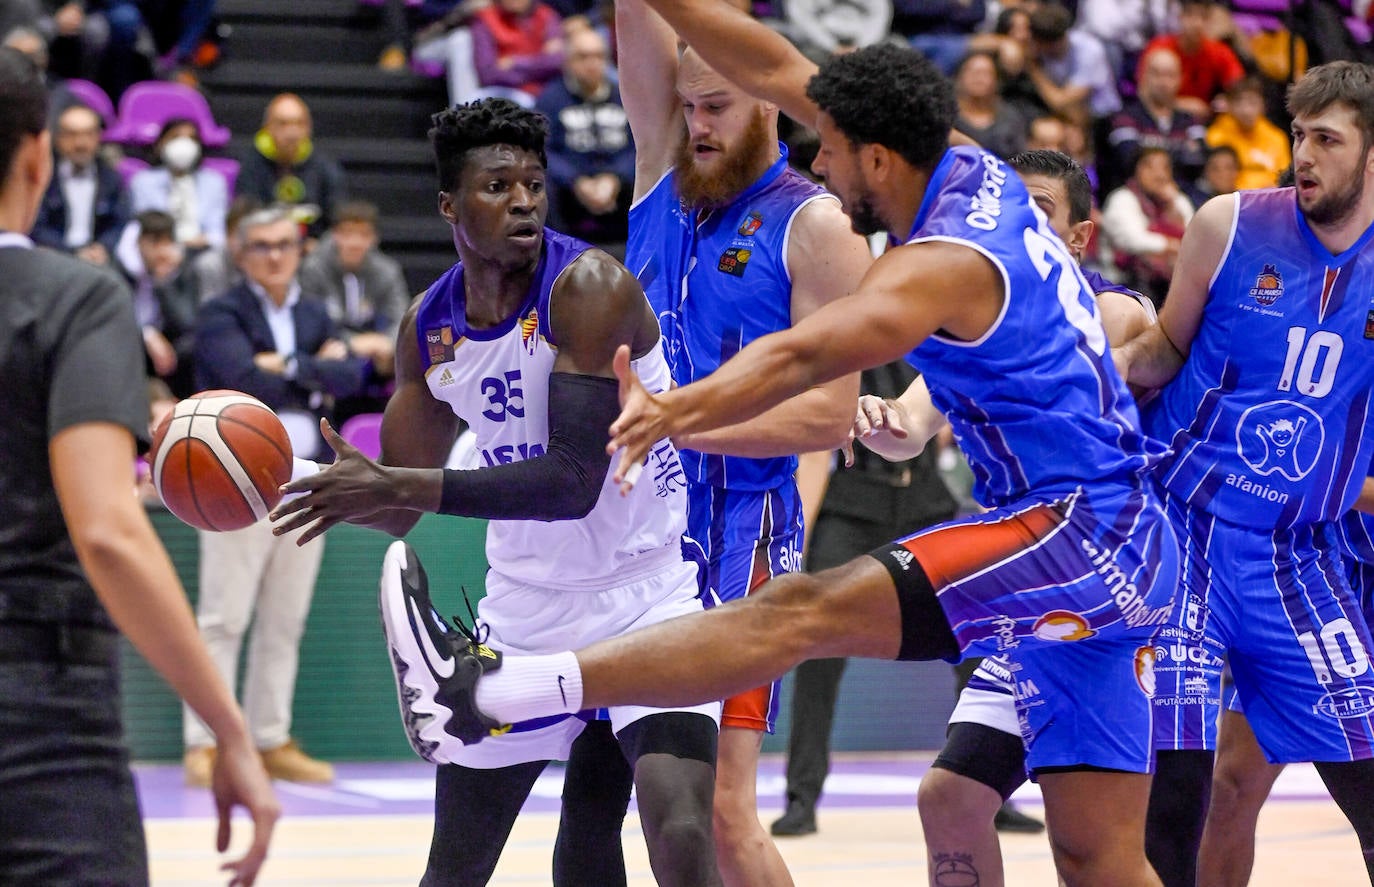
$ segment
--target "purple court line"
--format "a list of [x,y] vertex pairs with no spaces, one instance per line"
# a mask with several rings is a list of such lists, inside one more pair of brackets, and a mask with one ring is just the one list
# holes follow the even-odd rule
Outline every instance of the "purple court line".
[[[336,763],[336,782],[326,787],[276,783],[285,816],[427,815],[432,813],[434,767],[421,761],[405,762]],[[927,759],[907,755],[898,757],[840,758],[834,761],[822,804],[830,808],[902,808],[914,811],[917,783],[930,766]],[[135,776],[145,817],[151,819],[211,818],[215,815],[209,790],[185,787],[179,765],[148,764],[135,766]],[[785,783],[782,756],[764,756],[759,771],[759,808],[769,811],[781,810]],[[553,764],[541,779],[523,809],[529,813],[557,813],[561,771]],[[1282,781],[1271,801],[1330,801],[1320,784],[1302,780],[1285,789]],[[1039,803],[1034,793],[1025,799],[1030,805]]]

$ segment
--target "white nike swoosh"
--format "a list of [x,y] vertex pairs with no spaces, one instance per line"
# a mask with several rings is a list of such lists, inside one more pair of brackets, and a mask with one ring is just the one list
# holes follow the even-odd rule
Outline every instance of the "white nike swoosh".
[[432,671],[441,679],[447,679],[455,673],[455,659],[451,656],[441,656],[435,648],[429,633],[424,626],[424,620],[417,611],[414,599],[407,596],[407,604],[414,626],[415,634],[419,637],[422,654],[427,661]]

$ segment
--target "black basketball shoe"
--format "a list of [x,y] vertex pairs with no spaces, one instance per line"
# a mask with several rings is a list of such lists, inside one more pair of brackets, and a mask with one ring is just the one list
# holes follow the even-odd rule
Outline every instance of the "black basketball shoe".
[[451,625],[438,614],[430,599],[426,575],[413,549],[402,540],[390,544],[384,559],[379,598],[381,617],[395,676],[400,710],[410,743],[419,757],[436,764],[452,763],[455,750],[505,732],[510,728],[482,714],[475,705],[475,687],[482,674],[500,668],[501,654],[489,648],[461,624]]

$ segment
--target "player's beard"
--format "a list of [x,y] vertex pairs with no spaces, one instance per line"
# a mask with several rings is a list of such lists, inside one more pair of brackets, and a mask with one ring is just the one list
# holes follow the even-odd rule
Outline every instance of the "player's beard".
[[873,204],[871,191],[864,189],[854,197],[846,209],[850,219],[852,231],[865,237],[878,233],[887,231],[887,226],[880,217]]
[[1317,199],[1310,207],[1302,209],[1310,223],[1326,226],[1336,225],[1348,219],[1358,207],[1364,192],[1365,180],[1365,167],[1363,163],[1345,180],[1342,187]]
[[684,139],[678,151],[674,167],[677,191],[684,204],[695,209],[709,209],[726,205],[755,181],[762,173],[771,145],[766,116],[762,109],[756,107],[752,116],[736,143],[721,150],[718,160],[705,169],[695,161],[695,155],[689,139]]

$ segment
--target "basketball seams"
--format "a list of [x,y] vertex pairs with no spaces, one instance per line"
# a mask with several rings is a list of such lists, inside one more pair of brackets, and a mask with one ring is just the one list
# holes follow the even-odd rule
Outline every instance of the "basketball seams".
[[153,462],[153,484],[165,504],[169,493],[187,515],[186,522],[214,531],[239,528],[242,517],[260,521],[271,509],[267,503],[275,487],[264,492],[256,475],[267,475],[269,487],[291,463],[290,443],[274,412],[259,400],[238,392],[223,390],[203,393],[179,402],[165,421]]

